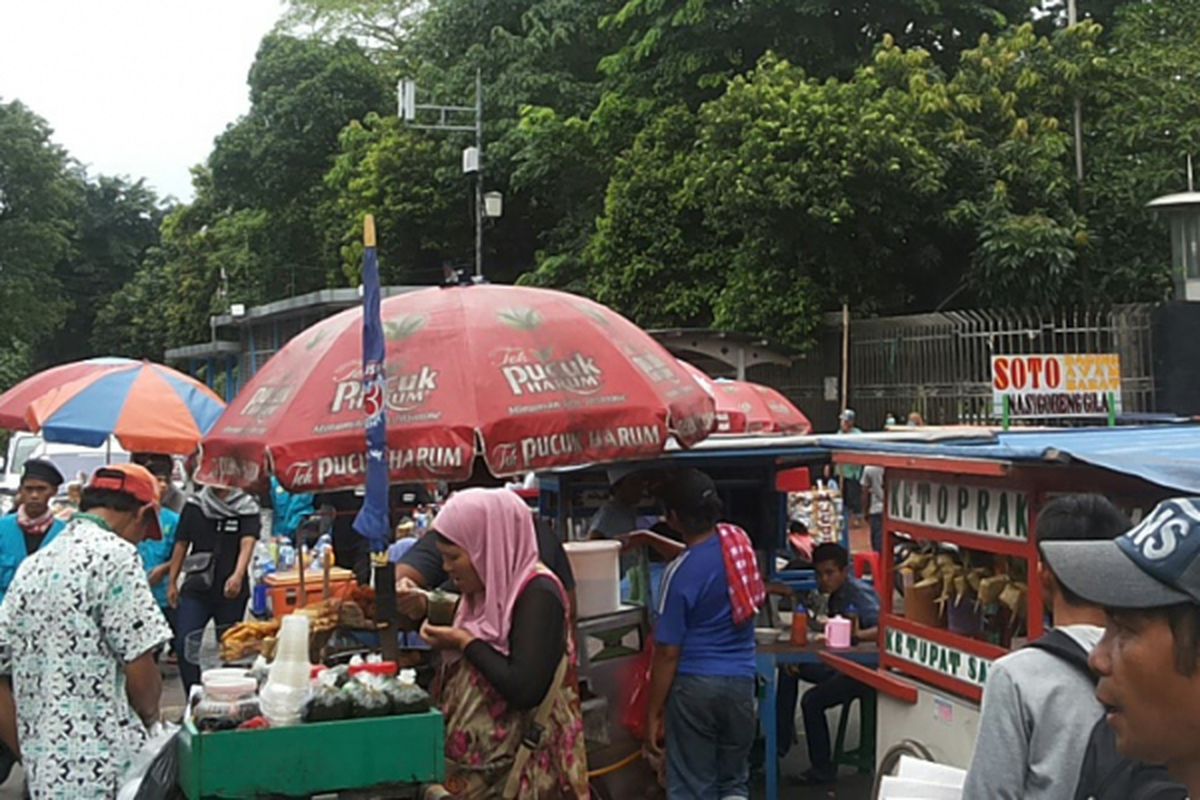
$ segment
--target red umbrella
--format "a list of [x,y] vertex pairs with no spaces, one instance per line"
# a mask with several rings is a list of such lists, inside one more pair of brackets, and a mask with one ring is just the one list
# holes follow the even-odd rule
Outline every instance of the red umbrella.
[[116,369],[128,368],[141,362],[125,358],[105,357],[62,364],[32,375],[9,389],[0,396],[0,428],[10,430],[30,430],[26,418],[26,411],[36,399],[65,384],[92,375]]
[[681,363],[704,389],[713,396],[716,404],[716,427],[714,432],[723,434],[766,433],[803,435],[812,432],[812,426],[806,416],[779,392],[772,388],[749,382],[723,379],[713,379],[690,363],[681,361]]
[[623,317],[590,300],[560,292],[523,287],[481,285],[423,289],[383,300],[382,315],[387,341],[387,389],[364,396],[362,377],[361,308],[348,310],[315,325],[289,341],[240,392],[202,445],[201,479],[225,485],[260,486],[271,471],[289,491],[362,485],[364,478],[363,425],[371,411],[387,408],[390,481],[466,479],[478,452],[497,477],[552,467],[653,456],[661,452],[672,435],[685,446],[703,439],[713,425],[713,401],[658,343]]

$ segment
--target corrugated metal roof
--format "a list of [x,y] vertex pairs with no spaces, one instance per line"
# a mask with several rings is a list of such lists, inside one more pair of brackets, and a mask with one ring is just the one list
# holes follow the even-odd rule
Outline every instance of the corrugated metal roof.
[[940,442],[918,442],[871,436],[819,436],[819,444],[832,450],[879,453],[893,455],[963,458],[1015,462],[1059,462],[1074,461],[1137,477],[1170,489],[1200,495],[1200,424],[1104,428],[1044,429],[1033,431],[992,432],[985,430],[970,438],[944,440]]

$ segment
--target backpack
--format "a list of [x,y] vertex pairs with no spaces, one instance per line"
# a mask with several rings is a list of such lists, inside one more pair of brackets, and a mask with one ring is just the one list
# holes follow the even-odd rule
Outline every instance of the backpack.
[[[1115,735],[1102,716],[1093,728],[1088,740],[1075,794],[1075,800],[1188,800],[1187,788],[1172,780],[1163,766],[1149,764],[1122,756],[1117,750]],[[1076,640],[1060,630],[1053,630],[1027,646],[1050,653],[1079,670],[1095,685],[1097,678],[1088,665],[1088,654]]]

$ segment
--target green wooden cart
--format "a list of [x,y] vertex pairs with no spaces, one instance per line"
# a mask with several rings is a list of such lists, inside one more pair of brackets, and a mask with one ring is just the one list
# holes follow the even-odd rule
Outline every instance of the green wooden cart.
[[189,800],[216,798],[254,798],[305,797],[376,790],[370,794],[393,795],[403,788],[441,782],[445,778],[443,717],[439,712],[361,719],[258,730],[200,733],[188,723],[179,736],[179,785]]

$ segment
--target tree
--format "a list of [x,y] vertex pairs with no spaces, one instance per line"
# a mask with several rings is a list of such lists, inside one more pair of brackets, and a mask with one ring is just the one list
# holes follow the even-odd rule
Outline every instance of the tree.
[[847,77],[869,59],[873,49],[886,33],[903,48],[920,47],[937,56],[944,66],[953,66],[960,51],[973,46],[981,34],[998,31],[1027,19],[1030,5],[1024,0],[892,0],[884,2],[829,0],[789,3],[774,0],[626,0],[616,12],[603,18],[602,25],[625,33],[624,45],[601,61],[601,68],[620,90],[643,96],[658,96],[670,102],[681,99],[692,104],[716,96],[727,79],[749,71],[768,52],[819,77]]
[[225,227],[239,229],[242,240],[248,242],[246,225],[253,217],[257,247],[237,257],[257,260],[255,294],[297,294],[322,287],[330,267],[336,264],[337,253],[322,250],[325,240],[318,226],[317,211],[325,198],[324,177],[334,162],[340,131],[349,123],[394,102],[380,72],[356,43],[346,38],[332,43],[274,34],[265,37],[249,75],[251,110],[219,136],[210,157],[212,203],[217,215],[207,221],[214,227],[222,214],[242,214],[241,220],[230,220]]
[[1170,292],[1168,229],[1165,220],[1151,213],[1145,205],[1156,196],[1186,190],[1185,165],[1188,154],[1200,155],[1200,66],[1195,57],[1194,32],[1200,23],[1200,0],[1176,0],[1170,3],[1129,3],[1118,11],[1108,37],[1104,68],[1084,98],[1087,211],[1094,230],[1094,279],[1106,296],[1148,300],[1161,299]]
[[376,214],[382,280],[388,283],[439,283],[446,260],[469,260],[473,216],[464,201],[471,195],[457,163],[457,151],[448,140],[404,127],[394,116],[382,117],[372,114],[362,124],[352,123],[342,134],[341,153],[326,178],[332,200],[323,208],[322,223],[332,246],[340,251],[342,275],[331,275],[329,281],[356,285],[360,282],[362,217],[367,212]]
[[285,13],[277,28],[282,31],[309,31],[323,38],[335,40],[347,36],[364,45],[383,51],[400,51],[409,39],[425,4],[419,0],[288,0]]
[[157,197],[141,180],[133,182],[118,177],[101,176],[83,185],[83,196],[74,220],[74,256],[60,262],[56,271],[62,297],[69,309],[63,324],[39,350],[39,362],[56,363],[75,360],[97,354],[90,341],[99,307],[134,276],[147,252],[159,243],[159,229],[164,215]]
[[60,294],[60,287],[55,276],[57,267],[73,255],[74,216],[79,205],[82,180],[64,150],[51,141],[52,132],[47,123],[18,101],[0,103],[0,305],[5,309],[0,319],[0,348],[9,352],[8,375],[21,372],[32,353],[31,347],[43,343],[61,323],[67,306]]

